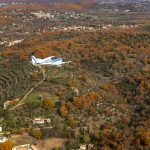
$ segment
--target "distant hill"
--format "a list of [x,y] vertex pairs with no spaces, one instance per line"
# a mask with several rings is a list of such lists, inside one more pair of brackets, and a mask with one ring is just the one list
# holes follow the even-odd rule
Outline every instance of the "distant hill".
[[56,2],[71,3],[93,3],[97,2],[108,3],[116,2],[120,2],[120,0],[0,0],[0,2],[5,2],[5,3],[9,2],[7,3],[12,2]]
[[12,2],[58,2],[71,3],[92,3],[97,1],[95,0],[91,0],[93,1],[87,0],[0,0],[0,2],[5,2],[5,3],[9,2],[7,3]]
[[109,3],[124,2],[140,2],[149,1],[150,3],[150,0],[0,0],[0,2],[6,3],[13,2],[56,2],[71,3],[96,3],[94,2],[103,3]]

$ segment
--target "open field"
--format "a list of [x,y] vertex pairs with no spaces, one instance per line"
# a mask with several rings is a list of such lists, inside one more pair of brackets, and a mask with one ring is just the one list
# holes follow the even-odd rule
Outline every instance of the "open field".
[[51,150],[55,148],[58,148],[63,147],[68,140],[67,139],[57,138],[52,138],[40,140],[36,140],[27,134],[23,134],[19,135],[12,135],[12,140],[15,146],[18,145],[29,144],[33,145],[33,147],[37,150]]

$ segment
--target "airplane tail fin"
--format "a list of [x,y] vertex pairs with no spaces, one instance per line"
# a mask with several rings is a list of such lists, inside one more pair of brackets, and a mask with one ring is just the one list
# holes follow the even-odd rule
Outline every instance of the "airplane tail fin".
[[36,60],[35,56],[31,56],[32,64],[35,65],[37,61]]

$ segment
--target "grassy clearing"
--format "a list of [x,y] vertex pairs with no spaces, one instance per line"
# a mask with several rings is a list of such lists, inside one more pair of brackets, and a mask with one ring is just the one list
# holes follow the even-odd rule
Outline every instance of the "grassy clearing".
[[39,101],[43,99],[43,97],[46,97],[52,100],[54,103],[58,101],[58,96],[48,93],[45,92],[41,93],[37,92],[39,93],[33,92],[35,93],[31,93],[26,100],[26,102]]

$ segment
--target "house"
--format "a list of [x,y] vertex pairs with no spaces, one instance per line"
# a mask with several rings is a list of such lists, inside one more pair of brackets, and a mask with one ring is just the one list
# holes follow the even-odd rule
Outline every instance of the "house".
[[3,109],[7,109],[7,108],[11,103],[11,101],[7,101],[3,103]]
[[8,46],[11,47],[9,46],[14,46],[14,45],[22,43],[23,39],[19,40],[9,42]]
[[4,110],[8,108],[10,105],[14,105],[18,103],[19,101],[19,99],[15,99],[13,100],[9,101],[11,100],[9,100],[3,103],[3,108]]
[[8,138],[4,136],[0,136],[0,143],[3,143],[7,141],[8,139]]
[[51,123],[51,119],[50,118],[46,118],[38,117],[40,118],[35,118],[32,120],[33,124],[38,125],[44,125],[46,123]]
[[88,144],[88,150],[93,150],[91,149],[95,146],[92,144]]
[[13,146],[12,150],[33,150],[33,149],[30,144],[24,144],[26,145]]
[[86,145],[80,145],[79,148],[79,150],[86,150]]
[[[11,137],[11,133],[9,132],[7,132],[3,133],[5,132],[0,132],[0,138],[3,139],[1,138],[5,139],[7,138],[8,139],[12,138]],[[4,138],[4,137],[5,137],[6,138]]]
[[95,146],[92,144],[87,144],[89,145],[82,144],[84,145],[80,145],[78,150],[93,150],[91,149]]
[[0,134],[2,131],[3,122],[4,118],[0,118]]
[[0,132],[2,132],[2,127],[0,125]]

